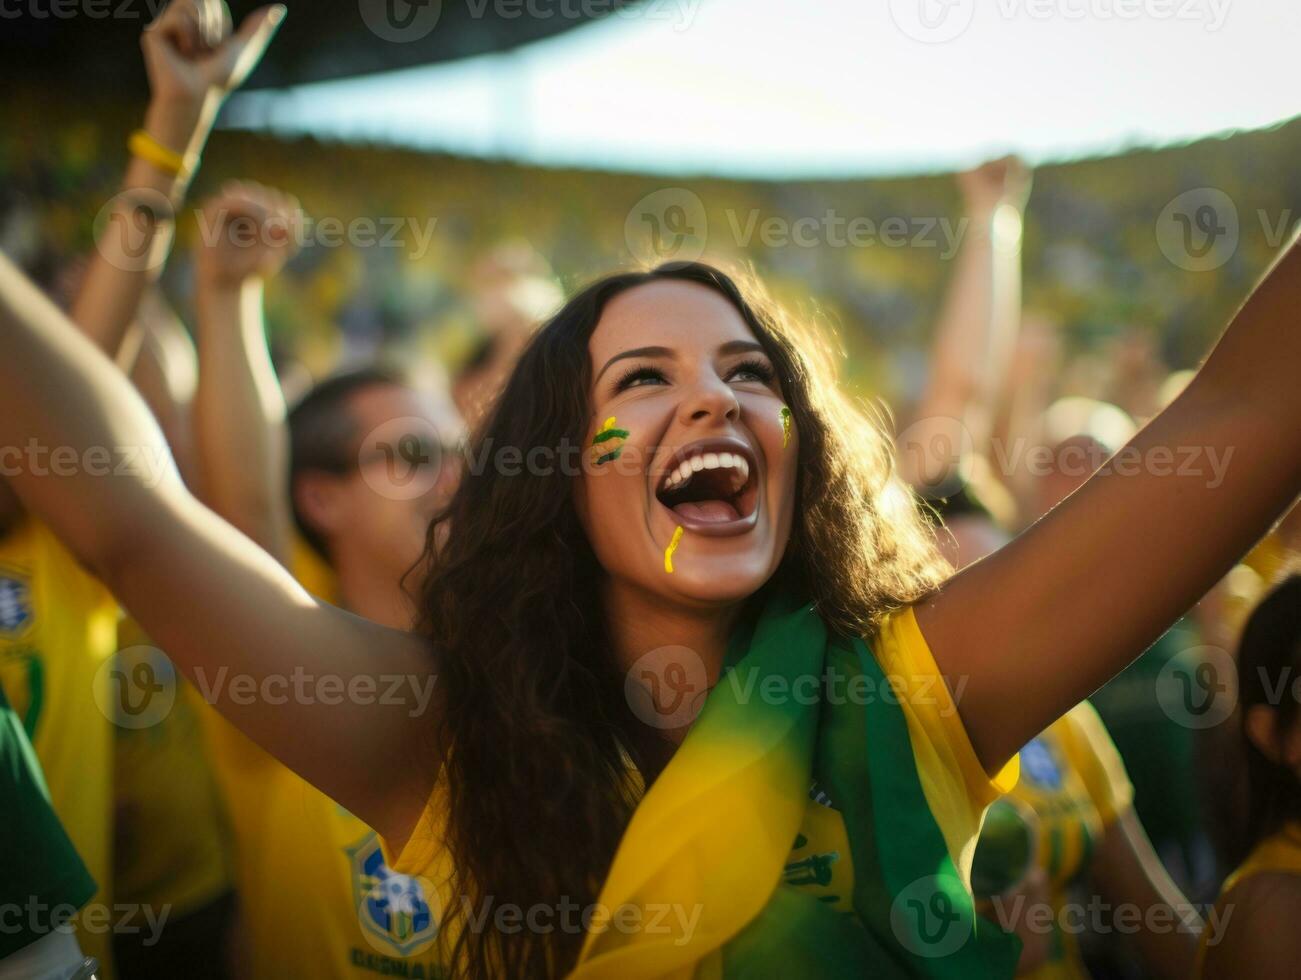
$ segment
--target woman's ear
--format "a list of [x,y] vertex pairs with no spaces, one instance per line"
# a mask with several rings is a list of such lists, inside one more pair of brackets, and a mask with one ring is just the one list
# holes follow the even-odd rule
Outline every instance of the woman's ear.
[[292,488],[294,508],[308,526],[327,543],[335,534],[343,517],[341,504],[340,481],[337,476],[323,471],[308,471],[299,474],[294,480]]
[[1283,753],[1277,730],[1277,711],[1268,705],[1258,705],[1247,708],[1244,718],[1244,731],[1250,743],[1274,764],[1283,764]]

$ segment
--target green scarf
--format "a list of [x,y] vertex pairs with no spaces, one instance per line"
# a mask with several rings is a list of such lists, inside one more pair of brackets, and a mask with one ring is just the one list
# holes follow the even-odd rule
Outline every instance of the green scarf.
[[[593,919],[574,978],[700,977],[980,977],[1013,976],[1020,942],[977,916],[922,789],[904,712],[893,698],[801,697],[810,677],[861,675],[875,692],[887,691],[884,672],[862,640],[831,636],[812,606],[774,592],[756,618],[742,624],[732,637],[726,668],[682,746],[638,807],[618,851],[598,903],[609,914]],[[853,914],[838,910],[793,886],[781,884],[782,873],[815,783],[835,802],[847,829],[854,872]]]

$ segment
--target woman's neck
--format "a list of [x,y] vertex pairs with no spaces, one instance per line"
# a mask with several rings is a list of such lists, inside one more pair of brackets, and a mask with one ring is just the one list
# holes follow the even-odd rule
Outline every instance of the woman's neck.
[[411,629],[414,616],[413,605],[399,583],[393,577],[356,562],[340,561],[335,564],[338,592],[337,599],[341,607],[355,614],[382,625],[405,630]]
[[603,593],[609,627],[618,662],[649,692],[658,716],[641,718],[661,730],[666,738],[681,742],[695,717],[688,706],[703,704],[704,695],[718,682],[726,656],[729,637],[743,604],[694,609],[622,583],[608,582]]

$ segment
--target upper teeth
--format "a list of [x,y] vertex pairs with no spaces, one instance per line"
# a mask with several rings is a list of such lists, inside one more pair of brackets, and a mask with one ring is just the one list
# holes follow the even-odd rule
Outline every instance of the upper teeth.
[[672,489],[686,482],[694,473],[709,469],[735,469],[739,475],[738,487],[744,485],[749,475],[749,464],[742,455],[725,452],[707,452],[702,454],[698,454],[684,460],[669,474],[664,484],[664,489]]

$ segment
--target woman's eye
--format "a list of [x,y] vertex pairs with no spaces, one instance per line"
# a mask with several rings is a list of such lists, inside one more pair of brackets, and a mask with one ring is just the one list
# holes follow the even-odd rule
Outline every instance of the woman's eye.
[[664,376],[659,370],[647,367],[633,369],[619,379],[614,389],[619,392],[632,388],[649,384],[659,384],[666,383]]
[[730,373],[727,379],[732,381],[755,382],[766,384],[772,380],[774,375],[773,370],[766,364],[759,362],[750,362],[736,366]]

